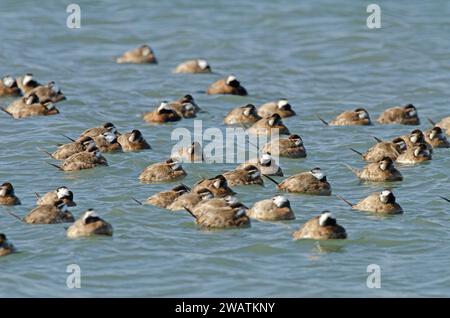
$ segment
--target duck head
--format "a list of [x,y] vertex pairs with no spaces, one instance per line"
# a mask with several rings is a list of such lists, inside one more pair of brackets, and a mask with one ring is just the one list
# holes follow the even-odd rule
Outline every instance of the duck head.
[[272,198],[272,202],[279,208],[290,207],[290,202],[286,197],[281,195],[277,195]]
[[396,199],[394,195],[391,190],[386,189],[382,191],[379,196],[381,202],[385,204],[389,204],[387,203],[394,204],[396,201]]
[[358,118],[362,120],[366,119],[370,121],[370,118],[369,114],[366,109],[362,108],[357,108],[356,110],[355,108],[355,113],[359,114],[358,115]]
[[141,132],[138,130],[132,130],[132,131],[128,139],[129,142],[131,143],[135,143],[143,141],[143,137]]
[[410,104],[404,106],[404,113],[406,118],[416,118],[418,117],[418,113],[416,107],[414,105]]
[[0,187],[0,196],[4,197],[7,196],[15,196],[14,189],[11,183],[7,182],[5,183],[3,183]]
[[334,226],[337,224],[336,220],[333,216],[331,212],[327,211],[323,211],[325,212],[322,212],[319,218],[319,225],[322,227],[330,226]]
[[322,182],[327,182],[327,178],[325,174],[321,169],[322,168],[316,167],[310,171],[310,174],[313,176],[318,180]]
[[385,157],[379,162],[379,166],[382,171],[386,171],[391,169],[393,166],[393,160],[389,157]]

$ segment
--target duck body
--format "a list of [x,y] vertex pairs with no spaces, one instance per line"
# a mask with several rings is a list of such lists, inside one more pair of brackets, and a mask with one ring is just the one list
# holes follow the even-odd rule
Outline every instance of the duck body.
[[277,187],[280,190],[289,192],[300,193],[315,195],[321,195],[326,196],[331,195],[331,191],[332,192],[330,183],[327,181],[325,177],[319,178],[315,177],[311,172],[303,172],[289,177],[281,182]]
[[0,257],[3,256],[5,256],[15,252],[15,249],[13,244],[9,242],[5,234],[1,233],[0,234]]
[[133,130],[132,132],[123,134],[119,136],[118,135],[117,142],[121,145],[122,151],[127,152],[131,152],[149,149],[151,149],[151,147],[143,137],[140,131],[138,130]]
[[230,171],[224,173],[223,175],[227,181],[228,185],[231,187],[242,185],[265,185],[261,177],[261,174],[258,168],[253,165],[246,165],[241,169],[237,169]]
[[425,141],[433,148],[450,148],[450,144],[447,138],[444,134],[444,132],[441,127],[437,126],[430,129],[428,130],[424,133],[425,137]]
[[380,214],[399,214],[403,213],[403,210],[399,204],[394,201],[392,202],[382,202],[380,199],[380,193],[374,193],[362,200],[352,207],[353,209],[362,211],[375,213]]
[[145,202],[145,204],[148,204],[156,206],[163,208],[166,208],[176,200],[177,198],[186,193],[189,193],[190,189],[183,185],[180,185],[170,190],[157,193],[148,198]]
[[248,130],[249,133],[257,135],[264,135],[279,134],[283,134],[290,135],[289,129],[285,126],[281,120],[281,117],[277,114],[273,115],[262,119],[252,125]]
[[182,179],[187,175],[179,163],[170,159],[165,162],[160,163],[156,163],[149,166],[139,175],[139,180],[143,183],[152,183],[169,182],[176,181]]
[[174,73],[190,73],[194,74],[199,73],[211,73],[211,68],[206,60],[200,59],[194,59],[192,60],[188,60],[178,65],[174,71]]
[[62,166],[61,164],[61,169],[66,172],[72,172],[81,170],[90,169],[100,166],[108,166],[107,160],[98,152],[93,152],[86,150],[75,154],[71,156],[64,160]]
[[293,220],[295,219],[295,215],[290,205],[289,200],[282,196],[275,196],[277,197],[256,202],[252,207],[248,210],[247,215],[251,218],[257,219],[265,221],[274,221]]
[[336,220],[330,217],[324,220],[324,214],[326,217],[327,213],[322,213],[322,215],[313,218],[305,223],[300,229],[293,233],[294,240],[305,239],[323,240],[334,239],[346,239],[347,235],[346,230],[341,226],[336,223]]
[[209,179],[203,179],[197,182],[194,186],[192,190],[193,193],[197,193],[203,189],[207,189],[212,193],[214,197],[224,197],[230,195],[234,195],[235,193],[229,186],[226,178],[222,174],[217,176]]
[[247,104],[242,106],[235,108],[226,115],[224,119],[224,123],[228,125],[251,125],[262,119],[257,113],[254,105],[250,104]]
[[58,206],[58,201],[54,204],[50,205],[40,205],[35,208],[23,219],[25,223],[32,224],[52,224],[63,223],[74,222],[75,220],[71,212],[68,211],[59,207]]
[[285,157],[290,158],[305,158],[307,155],[306,150],[303,144],[303,141],[300,136],[296,135],[289,135],[288,138],[279,138],[271,141],[264,145],[261,151],[265,153],[269,153],[275,156]]
[[413,105],[409,104],[409,105],[398,107],[393,107],[386,110],[380,115],[377,121],[381,124],[391,124],[414,125],[420,125],[420,120],[416,109]]
[[16,80],[14,78],[9,75],[7,75],[0,80],[0,97],[5,96],[10,96],[12,97],[21,96],[21,91],[17,84]]
[[77,153],[79,153],[85,151],[89,145],[95,145],[95,141],[90,137],[84,137],[73,142],[59,146],[56,151],[55,151],[51,154],[52,158],[56,159],[57,160],[64,160]]
[[11,206],[18,205],[22,204],[20,200],[15,194],[14,188],[12,184],[8,182],[4,183],[0,186],[0,205]]
[[369,114],[366,110],[362,108],[357,108],[359,109],[346,111],[339,115],[329,123],[329,125],[334,126],[363,126],[372,125],[371,120]]
[[211,95],[218,94],[224,94],[239,95],[244,96],[248,94],[247,91],[234,76],[230,75],[225,79],[221,79],[217,81],[210,85],[207,91],[207,94]]
[[134,64],[157,64],[157,60],[153,51],[148,45],[143,45],[139,47],[126,52],[121,56],[116,59],[116,63],[121,64],[127,63]]
[[294,111],[289,103],[286,99],[279,99],[281,100],[266,103],[261,105],[258,109],[257,114],[262,118],[272,116],[273,114],[277,114],[282,118],[286,118],[291,117],[296,115],[295,111]]
[[403,177],[399,171],[395,167],[391,159],[389,158],[385,158],[379,162],[369,163],[361,170],[350,168],[361,181],[380,182],[389,182],[402,181]]
[[94,235],[111,236],[113,235],[113,229],[112,225],[96,215],[96,214],[93,210],[89,210],[84,213],[84,215],[68,228],[66,233],[67,237],[72,239],[76,238],[92,236]]

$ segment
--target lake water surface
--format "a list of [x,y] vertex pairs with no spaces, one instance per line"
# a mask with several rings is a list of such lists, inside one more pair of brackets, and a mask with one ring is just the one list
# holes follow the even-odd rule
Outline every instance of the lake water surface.
[[[446,1],[378,2],[382,11],[382,29],[370,30],[366,25],[368,2],[360,1],[220,1],[77,1],[81,8],[81,29],[66,28],[68,1],[27,1],[1,0],[0,5],[0,75],[32,73],[41,82],[56,81],[69,100],[58,105],[61,115],[21,120],[14,120],[0,113],[0,182],[12,181],[22,202],[21,206],[0,209],[0,231],[5,233],[21,252],[0,259],[0,297],[34,296],[67,297],[142,297],[153,296],[220,297],[284,296],[295,297],[450,296],[450,205],[437,197],[449,194],[449,150],[436,150],[433,161],[416,167],[400,167],[406,180],[391,185],[405,213],[399,216],[384,218],[353,211],[334,197],[287,195],[297,216],[295,221],[283,223],[253,222],[250,229],[207,232],[198,230],[188,213],[169,213],[162,209],[134,204],[130,197],[145,198],[172,185],[142,185],[136,177],[148,164],[167,159],[174,143],[170,138],[172,129],[180,126],[193,130],[193,120],[185,120],[168,126],[152,126],[143,122],[139,115],[163,100],[172,100],[190,92],[206,112],[199,115],[204,127],[218,127],[224,131],[223,116],[231,109],[245,103],[260,103],[287,97],[299,115],[284,121],[291,131],[302,136],[308,151],[307,159],[280,161],[285,173],[289,175],[319,166],[326,171],[334,193],[355,201],[383,188],[384,184],[361,184],[341,163],[362,167],[363,163],[348,147],[365,150],[373,144],[372,136],[389,139],[413,130],[408,126],[325,127],[315,118],[317,113],[328,119],[347,109],[366,107],[374,120],[386,107],[412,103],[418,108],[423,130],[429,128],[426,116],[436,119],[450,115],[450,3]],[[139,129],[154,148],[150,151],[106,155],[111,167],[70,174],[60,173],[45,163],[49,161],[36,147],[52,150],[56,144],[66,141],[60,133],[75,137],[84,130],[107,121],[113,122],[121,132]],[[74,191],[78,206],[71,211],[77,216],[92,207],[115,227],[114,237],[67,240],[63,225],[25,226],[4,212],[9,211],[24,217],[35,205],[34,191],[44,193],[64,184]],[[348,240],[336,242],[293,241],[290,234],[306,221],[325,209],[330,209],[348,232]],[[250,93],[248,97],[210,96],[203,93],[209,84],[233,72]],[[117,65],[112,58],[142,43],[151,44],[159,61],[158,65]],[[185,59],[206,57],[216,73],[209,75],[176,75],[170,71]],[[185,164],[189,176],[182,182],[191,185],[202,176],[214,176],[236,165],[230,164]],[[239,187],[239,199],[250,206],[256,201],[272,197],[276,192],[272,183],[266,183],[265,187]],[[69,289],[66,285],[68,264],[79,264],[82,272],[81,289]],[[371,289],[366,286],[368,264],[381,266],[381,289]],[[0,103],[6,106],[12,99],[1,98]]]

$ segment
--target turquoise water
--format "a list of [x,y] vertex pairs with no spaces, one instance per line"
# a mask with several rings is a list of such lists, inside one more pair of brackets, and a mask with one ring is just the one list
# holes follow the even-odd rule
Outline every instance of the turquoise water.
[[[299,115],[284,121],[290,130],[301,135],[309,152],[306,159],[280,161],[286,175],[320,166],[327,174],[335,192],[354,202],[382,188],[383,184],[361,184],[341,163],[362,167],[363,163],[348,147],[364,150],[373,144],[372,136],[389,138],[409,132],[411,126],[325,127],[314,117],[318,113],[328,120],[347,108],[366,107],[374,119],[387,107],[409,103],[416,105],[422,118],[422,129],[428,128],[427,116],[437,119],[449,115],[450,84],[450,4],[446,1],[395,3],[391,1],[378,1],[382,11],[382,29],[371,30],[366,27],[366,1],[343,1],[338,5],[333,1],[257,1],[136,1],[132,4],[120,1],[77,1],[81,8],[81,29],[66,28],[66,1],[26,1],[2,0],[0,4],[0,74],[20,75],[30,71],[41,82],[55,80],[69,99],[59,105],[61,115],[16,121],[0,113],[0,182],[12,181],[23,204],[17,207],[0,208],[23,216],[35,206],[34,191],[43,193],[63,184],[73,189],[78,206],[71,211],[77,216],[92,207],[115,227],[114,238],[66,239],[63,225],[23,225],[6,213],[0,212],[0,232],[5,232],[20,252],[0,259],[0,297],[83,297],[124,296],[248,297],[255,296],[329,297],[448,296],[450,291],[449,246],[450,206],[437,195],[448,195],[449,150],[436,150],[433,161],[416,167],[400,167],[406,180],[392,185],[398,200],[405,210],[404,215],[383,218],[353,211],[334,197],[288,195],[297,217],[295,221],[283,223],[253,222],[250,229],[207,232],[199,231],[187,213],[169,213],[162,209],[134,204],[130,196],[142,199],[171,185],[141,185],[136,178],[141,170],[151,163],[166,159],[174,142],[170,140],[172,128],[183,127],[193,130],[193,120],[186,120],[164,127],[148,125],[139,116],[163,99],[172,100],[190,92],[206,112],[199,115],[204,127],[218,127],[223,130],[222,118],[231,108],[250,102],[256,104],[287,97]],[[61,133],[74,137],[85,129],[107,121],[113,122],[121,132],[139,128],[153,147],[152,151],[106,155],[111,166],[72,174],[62,174],[45,163],[49,160],[35,148],[54,149],[54,145],[65,141]],[[330,209],[348,232],[348,240],[336,242],[291,241],[291,233],[306,221],[325,209]],[[209,96],[202,93],[210,83],[233,72],[249,92],[249,97]],[[151,44],[159,61],[158,65],[116,65],[112,57],[143,43]],[[216,74],[206,75],[178,75],[170,73],[180,61],[199,57],[207,58]],[[184,182],[191,186],[201,175],[211,176],[233,168],[233,164],[185,165],[188,175]],[[274,195],[274,186],[267,182],[265,187],[239,187],[239,199],[248,205]],[[78,264],[82,270],[81,289],[68,289],[66,284],[68,264]],[[381,268],[381,289],[369,289],[366,285],[368,264],[378,264]],[[0,104],[8,104],[12,99],[1,98]]]

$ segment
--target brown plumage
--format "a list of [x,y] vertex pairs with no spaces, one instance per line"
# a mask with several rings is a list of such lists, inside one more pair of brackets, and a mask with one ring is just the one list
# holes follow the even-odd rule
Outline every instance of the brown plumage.
[[183,162],[197,163],[202,162],[204,161],[204,157],[202,147],[199,142],[193,142],[190,146],[186,147],[179,148],[176,152],[172,153],[172,158],[174,158]]
[[144,121],[151,123],[160,123],[173,122],[181,120],[183,118],[174,110],[173,110],[167,102],[162,102],[157,108],[150,112],[144,113],[143,117]]
[[382,124],[392,124],[415,125],[419,125],[420,121],[417,110],[411,103],[405,106],[397,107],[390,108],[384,111],[379,117],[377,121]]
[[179,211],[187,209],[192,209],[198,204],[203,201],[209,200],[213,198],[212,192],[205,188],[201,188],[194,192],[189,192],[185,193],[178,197],[170,204],[165,208],[172,211]]
[[331,195],[331,191],[332,192],[330,183],[327,180],[326,176],[320,168],[315,168],[310,171],[300,173],[289,177],[277,185],[278,189],[283,191],[316,195]]
[[380,141],[370,148],[364,153],[360,153],[352,148],[352,150],[361,155],[362,159],[369,162],[378,162],[382,160],[387,157],[395,161],[399,155],[405,151],[407,146],[405,142],[402,138],[397,138],[392,141]]
[[125,63],[142,64],[148,63],[152,64],[156,64],[157,60],[153,51],[148,45],[143,45],[139,47],[128,51],[123,54],[122,56],[117,58],[116,61],[117,63],[121,64]]
[[14,188],[12,184],[8,182],[4,183],[0,186],[0,205],[6,205],[10,206],[15,205],[19,205],[22,203],[19,199],[15,194]]
[[191,211],[188,211],[194,216],[197,225],[201,228],[206,229],[214,229],[237,228],[247,228],[251,226],[250,218],[246,215],[247,208],[240,203],[236,203],[229,206],[222,207],[218,208],[211,206],[204,210],[203,209],[196,214]]
[[450,148],[450,144],[442,129],[438,126],[431,128],[424,133],[425,137],[425,141],[429,144],[434,148]]
[[197,114],[201,109],[200,108],[196,103],[191,95],[188,94],[174,101],[169,103],[170,108],[172,108],[178,115],[179,116],[183,118],[195,118]]
[[97,147],[100,151],[104,153],[117,152],[121,152],[122,150],[121,144],[118,142],[116,134],[115,134],[111,132],[105,132],[99,136],[93,137]]
[[399,137],[395,139],[402,139],[405,143],[407,147],[408,148],[412,148],[419,145],[424,144],[432,153],[432,146],[426,142],[424,133],[421,130],[418,129],[414,130],[410,133],[406,135]]
[[34,79],[33,74],[29,73],[25,75],[17,78],[16,82],[22,93],[22,95],[26,95],[27,94],[33,89],[39,86],[41,86],[41,84]]
[[219,80],[210,85],[207,91],[207,94],[225,94],[240,95],[244,96],[247,95],[247,91],[233,75],[229,75],[227,78]]
[[261,173],[257,167],[253,165],[246,165],[241,169],[237,169],[230,171],[224,173],[223,175],[227,181],[228,185],[231,187],[242,185],[263,185],[264,183],[261,176]]
[[304,146],[302,138],[298,135],[290,135],[286,138],[275,139],[269,142],[262,147],[262,152],[271,154],[275,156],[285,157],[292,158],[305,158],[307,155],[306,150]]
[[224,123],[228,125],[251,125],[255,123],[262,118],[257,114],[255,106],[251,104],[247,104],[242,106],[235,108],[228,113],[224,119]]
[[266,153],[263,153],[259,158],[255,158],[245,162],[237,166],[236,169],[244,169],[246,166],[253,165],[260,171],[262,175],[275,176],[283,176],[283,172],[281,168],[270,154]]
[[256,202],[252,207],[248,210],[247,215],[251,218],[267,221],[294,220],[295,219],[295,215],[291,207],[289,200],[283,196],[278,195],[272,198]]
[[334,119],[328,123],[328,125],[333,126],[347,126],[358,125],[356,126],[365,125],[372,125],[371,121],[368,111],[363,108],[358,108],[354,110],[345,111],[339,115]]
[[363,181],[382,182],[387,182],[402,181],[403,179],[401,174],[395,167],[392,159],[388,157],[384,157],[381,161],[372,163],[368,163],[362,170],[356,169],[349,166],[348,167],[359,179]]
[[154,205],[163,208],[165,208],[174,202],[177,198],[186,193],[190,193],[190,189],[186,186],[182,184],[181,184],[167,191],[165,191],[159,192],[149,197],[145,202],[145,204]]
[[283,134],[289,135],[290,133],[287,127],[283,123],[280,116],[278,114],[274,114],[269,117],[263,118],[258,121],[251,126],[248,130],[249,133],[259,135]]
[[62,200],[58,200],[52,204],[46,205],[40,205],[33,209],[23,220],[25,223],[32,224],[53,224],[60,223],[73,222],[74,220],[72,213],[67,210],[67,206]]
[[1,233],[0,234],[0,257],[8,255],[16,251],[12,243],[9,242],[5,234]]
[[203,59],[195,59],[193,60],[188,60],[178,65],[174,71],[174,73],[211,73],[211,68],[207,61]]
[[120,135],[113,123],[108,122],[101,125],[103,126],[91,128],[84,131],[80,136],[80,138],[85,137],[89,137],[93,138],[103,134],[103,133],[107,132],[111,132],[117,135]]
[[11,76],[7,75],[1,79],[0,82],[0,96],[19,96],[21,95],[21,91],[17,84],[16,80]]
[[450,135],[450,116],[444,118],[439,122],[433,125],[440,127],[444,130],[445,130],[447,135]]
[[55,151],[51,154],[52,158],[59,160],[64,160],[73,155],[77,153],[85,151],[87,147],[95,145],[95,141],[90,137],[82,137],[75,141],[70,143],[59,146],[56,151]]
[[67,237],[70,238],[86,237],[87,236],[98,235],[113,236],[113,228],[110,223],[97,216],[95,212],[91,209],[87,211],[67,229]]
[[66,98],[65,96],[56,85],[54,81],[50,82],[46,85],[41,85],[34,88],[29,91],[25,96],[26,97],[32,94],[34,94],[38,97],[40,102],[45,104],[46,103],[50,102],[55,103],[65,100]]
[[208,189],[212,193],[214,197],[224,197],[228,195],[232,195],[236,193],[229,187],[227,179],[223,175],[219,175],[209,179],[203,179],[197,182],[193,187],[192,192],[197,193],[203,189]]
[[279,99],[281,100],[269,102],[261,105],[258,109],[257,113],[260,117],[265,118],[263,117],[268,117],[276,113],[277,114],[281,117],[284,118],[295,116],[296,114],[289,103],[288,100],[284,99]]
[[59,114],[59,110],[55,107],[53,103],[41,103],[38,98],[34,93],[28,96],[21,98],[12,102],[7,108],[3,110],[14,118],[18,119],[27,117],[42,116],[47,116]]
[[352,207],[352,209],[380,214],[399,214],[403,213],[401,206],[397,203],[394,195],[391,190],[386,189],[381,192],[373,193],[356,204],[352,204],[348,201],[340,197],[338,197],[344,201]]
[[[53,191],[47,193],[43,196],[38,196],[37,200],[36,205],[54,205],[55,203],[56,202],[60,200],[64,203],[69,207],[77,206],[76,205],[76,204],[73,200],[74,196],[72,191],[69,190],[66,186],[62,186]],[[36,195],[38,195],[37,192]]]
[[428,161],[432,159],[432,155],[426,144],[420,144],[409,148],[397,158],[396,162],[399,163],[404,164],[408,164],[410,165],[422,163],[426,161]]
[[346,239],[347,237],[346,230],[341,226],[337,224],[336,219],[333,218],[330,212],[325,211],[320,215],[315,217],[305,223],[300,229],[293,233],[293,240],[306,239],[322,240],[333,239]]
[[78,171],[81,170],[94,168],[98,166],[107,166],[108,164],[105,158],[101,154],[97,147],[96,148],[95,144],[87,147],[85,151],[77,153],[71,156],[64,160],[62,164],[59,168],[63,171],[68,172]]
[[120,145],[121,145],[122,149],[122,151],[127,152],[138,151],[147,149],[151,149],[151,147],[144,138],[142,134],[139,130],[133,130],[129,133],[126,133],[119,136],[118,136],[117,140]]
[[158,163],[153,164],[147,167],[139,176],[139,180],[144,183],[149,183],[170,182],[179,180],[184,178],[187,174],[183,169],[180,163],[172,159],[169,159],[164,162]]

